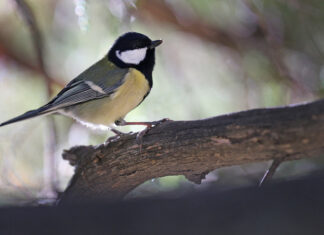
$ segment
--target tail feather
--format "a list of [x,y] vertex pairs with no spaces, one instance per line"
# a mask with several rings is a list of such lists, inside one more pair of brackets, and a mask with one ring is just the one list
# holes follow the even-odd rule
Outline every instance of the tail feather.
[[20,121],[35,117],[49,113],[51,113],[50,112],[47,107],[44,106],[38,109],[29,111],[23,114],[9,120],[2,123],[0,123],[0,127],[3,126]]

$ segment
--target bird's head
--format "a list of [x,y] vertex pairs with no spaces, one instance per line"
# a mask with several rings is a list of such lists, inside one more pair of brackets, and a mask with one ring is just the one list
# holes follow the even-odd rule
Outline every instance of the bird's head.
[[140,70],[153,70],[154,65],[155,61],[155,47],[159,46],[162,42],[162,40],[157,40],[153,41],[148,37],[142,34],[134,32],[128,32],[119,37],[109,51],[108,55],[108,59],[119,67],[123,68],[132,67],[136,68]]

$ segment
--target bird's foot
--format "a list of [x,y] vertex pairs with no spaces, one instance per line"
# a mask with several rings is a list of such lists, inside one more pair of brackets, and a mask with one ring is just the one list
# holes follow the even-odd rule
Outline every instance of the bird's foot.
[[116,135],[113,136],[108,138],[105,142],[105,145],[109,145],[107,144],[115,142],[117,141],[124,136],[132,135],[133,133],[134,132],[124,133],[115,129],[111,129],[111,131],[115,133]]
[[137,125],[142,125],[146,126],[145,129],[137,133],[136,140],[137,143],[140,147],[140,154],[142,150],[143,137],[152,129],[152,128],[157,126],[162,123],[172,121],[172,120],[168,118],[165,118],[160,120],[151,122],[128,122],[123,119],[119,119],[114,123],[118,126]]
[[156,126],[161,124],[165,122],[167,122],[174,121],[168,118],[163,118],[163,119],[156,121],[151,122],[151,125],[155,127]]

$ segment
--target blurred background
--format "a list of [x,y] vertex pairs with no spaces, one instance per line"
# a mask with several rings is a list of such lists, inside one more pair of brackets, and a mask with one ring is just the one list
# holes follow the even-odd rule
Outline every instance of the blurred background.
[[[133,31],[144,33],[152,39],[163,39],[164,43],[157,50],[157,61],[153,76],[154,82],[153,88],[147,99],[125,118],[130,121],[152,121],[168,117],[174,120],[186,120],[199,119],[253,108],[278,106],[315,100],[324,96],[324,2],[320,0],[310,0],[306,2],[301,0],[164,0],[41,0],[1,0],[0,5],[0,122],[47,103],[65,84],[105,55],[116,38],[124,32]],[[76,145],[101,144],[111,134],[90,130],[68,118],[54,115],[53,118],[41,117],[0,128],[0,205],[31,203],[42,199],[55,198],[58,191],[63,191],[73,173],[73,168],[61,158],[62,151]],[[128,197],[141,197],[155,195],[164,195],[168,197],[176,197],[182,194],[211,187],[221,190],[257,184],[270,163],[264,162],[218,169],[209,174],[200,186],[187,181],[184,176],[169,176],[148,181],[130,193]],[[324,168],[324,158],[317,158],[283,163],[273,178],[285,180],[306,175]],[[137,131],[141,129],[125,127],[121,131]]]

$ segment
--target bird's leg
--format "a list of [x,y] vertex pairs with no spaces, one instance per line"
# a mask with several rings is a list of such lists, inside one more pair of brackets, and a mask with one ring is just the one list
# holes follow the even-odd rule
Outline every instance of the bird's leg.
[[137,125],[143,125],[149,127],[147,126],[151,127],[156,126],[164,122],[169,121],[173,121],[168,118],[165,118],[157,121],[149,122],[128,122],[123,119],[120,119],[116,121],[115,120],[115,124],[118,126]]
[[167,118],[165,118],[160,120],[151,122],[128,122],[123,119],[120,119],[115,122],[116,125],[119,126],[136,125],[142,125],[146,126],[146,128],[138,133],[136,137],[136,141],[137,143],[140,147],[140,153],[142,149],[142,142],[143,136],[148,133],[149,130],[158,125],[164,122],[169,121],[173,121]]

